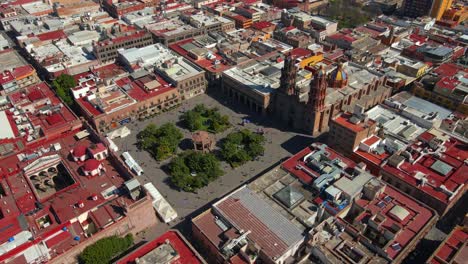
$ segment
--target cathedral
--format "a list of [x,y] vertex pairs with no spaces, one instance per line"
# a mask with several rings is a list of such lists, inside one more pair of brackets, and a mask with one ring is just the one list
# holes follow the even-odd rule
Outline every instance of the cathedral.
[[391,96],[392,88],[385,85],[386,77],[381,73],[370,71],[359,65],[350,63],[343,64],[339,64],[328,73],[324,66],[319,66],[315,71],[309,84],[304,86],[297,85],[296,80],[297,67],[295,58],[290,53],[285,59],[280,78],[280,86],[276,92],[274,100],[273,112],[279,119],[293,129],[302,131],[313,136],[318,136],[328,130],[328,122],[342,112],[348,111],[351,112],[357,103],[366,110],[376,105],[381,103],[387,98]]

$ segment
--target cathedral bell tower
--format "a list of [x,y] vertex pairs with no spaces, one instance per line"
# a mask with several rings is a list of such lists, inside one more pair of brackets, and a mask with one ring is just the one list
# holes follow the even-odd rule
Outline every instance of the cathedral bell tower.
[[308,102],[308,108],[313,110],[313,112],[317,112],[323,110],[325,104],[326,90],[328,85],[327,84],[327,77],[324,69],[322,65],[319,70],[314,74],[313,79],[310,83],[310,86]]
[[282,67],[280,81],[280,86],[279,91],[284,94],[290,95],[294,95],[295,93],[295,86],[297,70],[295,64],[295,59],[291,53],[289,53],[285,59],[283,69]]

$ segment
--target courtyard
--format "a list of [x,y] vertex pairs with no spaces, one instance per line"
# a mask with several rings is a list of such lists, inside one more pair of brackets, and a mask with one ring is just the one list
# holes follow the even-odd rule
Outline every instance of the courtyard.
[[[142,184],[152,182],[179,214],[179,219],[170,225],[173,226],[207,204],[233,190],[258,174],[276,164],[280,161],[310,144],[313,139],[296,133],[287,131],[285,127],[273,126],[274,121],[265,116],[253,115],[242,106],[231,102],[213,98],[208,95],[203,94],[182,103],[180,107],[146,120],[133,123],[126,126],[133,132],[124,139],[117,138],[113,141],[118,145],[120,153],[127,150],[142,167],[144,171],[143,175],[139,177]],[[200,189],[195,193],[183,192],[173,188],[169,182],[169,177],[163,169],[171,159],[160,162],[155,161],[146,151],[140,151],[135,144],[137,133],[152,122],[158,126],[168,122],[173,123],[184,133],[184,138],[179,146],[182,150],[192,148],[191,132],[181,126],[180,117],[184,112],[192,109],[198,104],[203,104],[208,107],[217,107],[222,115],[228,115],[232,126],[224,132],[215,135],[215,140],[218,141],[230,133],[245,128],[255,131],[263,128],[265,139],[265,154],[253,161],[247,163],[234,169],[225,162],[220,162],[225,174],[205,187]],[[242,119],[249,119],[249,123],[242,125]]]

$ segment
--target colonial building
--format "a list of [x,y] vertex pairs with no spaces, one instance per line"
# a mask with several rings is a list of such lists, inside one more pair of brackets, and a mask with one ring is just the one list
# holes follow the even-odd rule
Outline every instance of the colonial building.
[[301,86],[296,84],[296,71],[295,60],[290,54],[285,61],[285,65],[282,70],[280,85],[274,99],[274,112],[280,119],[288,124],[291,128],[305,131],[315,136],[319,135],[328,130],[328,123],[341,112],[345,111],[352,112],[356,104],[361,105],[365,110],[382,102],[391,95],[391,88],[384,85],[386,77],[378,73],[369,71],[355,64],[350,63],[346,65],[340,64],[328,74],[322,65],[316,72],[308,87]]

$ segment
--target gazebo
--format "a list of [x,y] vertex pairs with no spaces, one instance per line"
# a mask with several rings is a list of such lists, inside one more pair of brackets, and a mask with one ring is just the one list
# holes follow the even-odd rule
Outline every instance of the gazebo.
[[207,152],[211,151],[213,149],[215,141],[213,135],[205,131],[198,131],[192,134],[192,140],[194,149],[198,151]]

